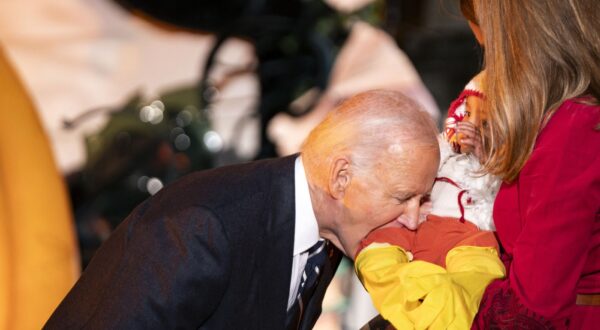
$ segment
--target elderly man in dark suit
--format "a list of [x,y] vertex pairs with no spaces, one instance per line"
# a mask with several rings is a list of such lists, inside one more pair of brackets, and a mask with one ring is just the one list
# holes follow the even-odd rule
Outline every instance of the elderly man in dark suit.
[[416,229],[421,203],[433,184],[439,160],[435,126],[419,106],[401,94],[388,91],[370,91],[351,98],[329,114],[325,120],[311,132],[300,155],[208,170],[188,176],[166,188],[137,207],[102,246],[82,276],[45,325],[46,329],[160,329],[183,328],[218,329],[311,329],[320,313],[323,296],[343,253],[352,258],[359,241],[373,229],[394,221]]

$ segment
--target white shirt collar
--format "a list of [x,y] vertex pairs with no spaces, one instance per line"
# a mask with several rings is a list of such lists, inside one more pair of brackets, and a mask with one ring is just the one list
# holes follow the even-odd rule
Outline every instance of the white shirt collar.
[[308,183],[301,157],[300,155],[295,162],[295,223],[294,246],[293,254],[296,255],[301,253],[307,250],[315,244],[319,239],[319,234],[318,225],[311,201]]

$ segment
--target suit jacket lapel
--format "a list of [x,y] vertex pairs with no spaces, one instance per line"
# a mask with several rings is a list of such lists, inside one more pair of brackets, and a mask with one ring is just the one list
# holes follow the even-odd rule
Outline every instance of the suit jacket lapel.
[[261,318],[265,323],[265,329],[285,329],[285,323],[292,265],[294,235],[295,213],[294,165],[297,155],[287,157],[275,160],[275,169],[272,174],[273,187],[270,201],[264,201],[270,204],[270,214],[266,214],[268,219],[267,237],[255,238],[264,240],[262,255],[264,256],[259,271],[264,280],[263,287],[260,291],[260,308]]
[[[273,182],[273,188],[271,198],[271,204],[267,232],[268,237],[256,238],[265,240],[262,253],[265,257],[259,270],[262,274],[261,278],[266,279],[260,295],[260,307],[261,318],[265,323],[265,329],[284,329],[287,311],[293,252],[295,216],[294,162],[298,154],[279,159],[272,174]],[[308,304],[299,328],[308,330],[312,328],[321,311],[321,304],[326,290],[333,277],[342,257],[342,253],[335,246],[323,270],[323,274],[313,296]]]
[[334,275],[343,255],[337,248],[333,247],[333,248],[323,270],[323,273],[315,290],[315,292],[311,298],[307,306],[301,321],[299,329],[304,330],[310,330],[314,325],[318,317],[321,313],[322,307],[322,302],[327,288],[333,278]]

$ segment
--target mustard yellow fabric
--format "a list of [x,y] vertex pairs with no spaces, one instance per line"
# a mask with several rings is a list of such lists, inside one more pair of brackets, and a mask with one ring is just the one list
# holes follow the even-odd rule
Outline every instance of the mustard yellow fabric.
[[0,329],[40,329],[55,308],[79,276],[79,264],[71,213],[63,180],[54,163],[49,145],[31,101],[0,48]]
[[373,248],[369,247],[360,252],[355,261],[356,272],[367,290],[380,314],[398,329],[469,329],[476,313],[485,288],[493,279],[505,277],[505,270],[494,248],[463,246],[451,249],[446,258],[447,269],[424,261],[410,261],[405,251],[398,246],[377,246]]

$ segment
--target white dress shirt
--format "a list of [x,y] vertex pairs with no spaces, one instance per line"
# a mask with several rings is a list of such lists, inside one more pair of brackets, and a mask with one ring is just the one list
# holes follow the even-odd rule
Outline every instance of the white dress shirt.
[[311,201],[308,183],[300,155],[295,162],[295,226],[294,241],[293,258],[290,287],[288,301],[288,311],[295,302],[302,273],[306,265],[308,254],[307,250],[319,241],[319,234],[318,225]]

